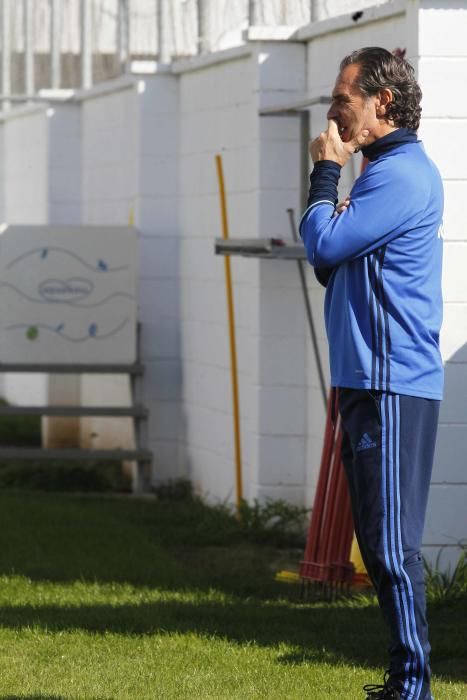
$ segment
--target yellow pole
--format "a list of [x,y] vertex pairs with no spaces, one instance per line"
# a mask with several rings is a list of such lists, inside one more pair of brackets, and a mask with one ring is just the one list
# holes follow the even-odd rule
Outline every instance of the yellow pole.
[[[236,346],[235,325],[234,314],[234,306],[230,260],[229,256],[225,254],[224,258],[228,317],[230,348],[231,370],[232,397],[233,405],[234,439],[236,476],[236,499],[237,509],[238,511],[243,497],[242,474],[241,441],[238,380]],[[226,200],[222,160],[221,155],[216,155],[216,162],[219,190],[222,225],[222,234],[224,239],[228,239],[229,235],[228,226]]]

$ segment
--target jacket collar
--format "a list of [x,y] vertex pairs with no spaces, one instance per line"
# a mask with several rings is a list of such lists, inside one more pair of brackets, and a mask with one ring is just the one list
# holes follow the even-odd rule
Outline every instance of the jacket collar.
[[381,155],[405,143],[414,143],[418,141],[418,137],[416,132],[410,129],[404,127],[396,130],[378,139],[373,143],[362,148],[361,151],[364,157],[368,158],[369,161],[374,161]]

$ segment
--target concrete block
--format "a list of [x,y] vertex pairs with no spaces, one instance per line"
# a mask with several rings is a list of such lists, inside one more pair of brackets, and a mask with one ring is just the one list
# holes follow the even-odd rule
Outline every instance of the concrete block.
[[51,201],[49,207],[49,223],[53,225],[81,225],[81,202],[59,202]]
[[186,319],[183,323],[183,358],[190,362],[200,362],[207,366],[228,369],[230,366],[229,343],[228,328],[226,323],[221,324],[204,322],[193,319]]
[[465,448],[467,437],[467,424],[463,423],[457,423],[453,424],[442,422],[438,428],[436,451],[432,479],[432,484],[457,483],[461,484],[466,481],[465,466]]
[[286,386],[260,386],[258,392],[259,414],[259,433],[263,435],[271,435],[304,436],[306,429],[306,392],[304,387]]
[[178,79],[174,76],[164,75],[156,75],[144,77],[144,92],[139,95],[139,105],[142,113],[161,114],[172,114],[177,110],[179,94],[178,85]]
[[467,403],[465,399],[467,395],[467,363],[446,363],[445,368],[445,382],[444,399],[441,404],[440,415],[440,421],[444,423],[467,423]]
[[[419,136],[423,141],[428,154],[434,161],[438,167],[444,179],[467,179],[467,165],[462,158],[458,158],[458,154],[464,152],[467,147],[467,119],[436,119],[422,119],[419,132]],[[444,138],[439,138],[442,133]]]
[[215,256],[214,251],[214,243],[213,238],[197,236],[197,237],[186,238],[181,241],[180,252],[180,275],[187,280],[194,279],[208,281],[206,280],[221,282],[224,280],[224,271],[221,258]]
[[197,153],[189,153],[182,150],[183,165],[180,169],[179,190],[180,197],[192,197],[199,193],[199,186],[201,169],[201,165],[199,157]]
[[180,305],[179,286],[178,280],[174,278],[145,278],[139,280],[138,290],[139,296],[139,317],[142,322],[154,322],[161,318],[178,318]]
[[455,240],[462,241],[467,241],[467,227],[464,218],[464,203],[467,197],[467,181],[462,180],[460,181],[444,181],[445,202],[444,219],[444,239],[447,241]]
[[274,335],[266,335],[255,339],[259,346],[259,354],[258,380],[262,385],[275,386],[294,386],[303,387],[305,380],[305,343],[303,337],[297,337]]
[[456,0],[449,2],[447,7],[441,3],[424,0],[420,3],[419,18],[419,52],[421,56],[458,57],[467,57],[467,47],[464,40],[467,31],[467,9],[463,0]]
[[461,242],[447,242],[444,247],[443,266],[443,295],[445,302],[464,302],[467,298],[467,285],[465,275],[465,271],[467,268],[467,246]]
[[181,370],[179,361],[176,359],[159,359],[155,361],[147,362],[145,366],[144,400],[161,400],[176,401],[180,399],[181,393]]
[[305,90],[305,70],[306,50],[304,45],[292,43],[288,44],[269,43],[263,42],[259,48],[258,59],[259,87],[260,91],[277,90],[295,91],[303,94]]
[[258,293],[256,289],[246,285],[237,285],[234,293],[235,299],[235,320],[237,329],[256,332],[258,326]]
[[141,234],[147,237],[153,237],[157,236],[164,237],[172,236],[173,237],[178,236],[179,229],[178,220],[178,210],[179,202],[178,197],[172,196],[168,196],[146,197],[138,197],[135,203],[135,220],[137,227]]
[[[253,98],[253,94],[256,84],[257,66],[251,56],[224,63],[207,71],[206,72],[207,83],[205,88],[208,93],[209,104],[214,104],[219,107],[223,108],[229,105],[251,102]],[[213,81],[215,85],[215,89],[211,89]],[[212,76],[216,73],[216,77]]]
[[178,262],[180,242],[178,236],[174,235],[140,235],[138,239],[139,265],[139,275],[140,279],[170,278],[178,276],[179,270],[179,266]]
[[427,513],[424,540],[424,544],[437,545],[454,545],[465,541],[465,504],[467,496],[467,484],[450,486],[433,486],[430,491]]
[[301,159],[299,142],[292,144],[288,141],[270,141],[266,142],[261,142],[260,151],[260,180],[262,189],[291,189],[299,192],[301,180]]
[[151,484],[156,485],[167,480],[187,477],[187,470],[186,465],[181,458],[181,450],[177,441],[161,440],[151,440],[148,444],[149,449],[153,450],[154,458],[151,473]]
[[207,407],[199,403],[193,403],[185,401],[186,432],[188,445],[212,453],[221,458],[228,459],[233,459],[233,427],[232,418],[230,414]]
[[81,175],[78,162],[75,167],[61,168],[51,168],[49,176],[49,198],[54,201],[69,202],[76,202],[80,200],[81,188]]
[[296,313],[297,309],[303,310],[303,304],[299,294],[299,290],[278,288],[268,290],[267,294],[261,295],[259,309],[259,324],[260,332],[265,334],[288,335],[295,337],[304,337],[307,332],[305,313]]
[[[228,211],[229,233],[230,238],[254,238],[261,235],[258,222],[258,196],[257,191],[253,190],[245,191],[229,192],[227,203]],[[217,200],[217,209],[215,206],[215,198],[213,197],[209,202],[209,208],[208,215],[205,222],[206,229],[206,235],[213,235],[216,237],[222,237],[219,203]],[[250,184],[257,175],[252,172]],[[234,264],[238,267],[239,260]]]
[[273,141],[289,141],[296,142],[300,140],[300,119],[295,116],[284,116],[280,118],[273,116],[262,116],[259,123],[259,137],[262,142]]
[[169,401],[162,401],[152,400],[150,404],[150,412],[148,422],[148,438],[150,442],[157,440],[170,441],[179,439],[180,427],[179,423],[180,417],[180,412],[181,408],[179,402]]
[[191,404],[201,405],[206,409],[227,413],[231,410],[231,390],[230,373],[228,368],[223,368],[194,360],[190,361],[183,358],[183,365],[184,369],[183,396],[185,401]]
[[467,114],[467,96],[458,93],[456,86],[462,83],[467,70],[467,53],[464,58],[447,58],[443,57],[429,58],[422,57],[418,63],[418,78],[423,94],[422,106],[424,118],[464,118]]
[[178,186],[178,177],[179,163],[177,158],[173,156],[160,157],[144,156],[140,156],[139,171],[139,192],[143,197],[158,196],[166,196],[173,197],[177,194]]
[[293,485],[302,487],[305,479],[305,437],[267,436],[256,436],[258,462],[257,483],[263,486],[289,486]]
[[256,105],[251,103],[230,105],[222,110],[217,110],[213,115],[217,123],[218,129],[212,132],[213,136],[217,136],[217,140],[212,139],[211,146],[214,146],[221,150],[243,148],[250,146],[257,139],[258,131],[258,118]]
[[224,323],[226,316],[226,310],[225,291],[223,287],[220,283],[212,282],[201,282],[193,280],[186,281],[182,279],[180,283],[181,298],[180,296],[181,317],[183,320],[188,319],[195,319],[215,323]]
[[[287,209],[292,208],[295,213],[295,221],[299,222],[301,207],[300,203],[299,174],[297,171],[293,176],[290,177],[289,184],[296,185],[295,188],[264,189],[259,192],[259,237],[268,237],[279,238],[288,242],[292,241],[290,224]],[[295,263],[280,261],[283,267],[297,267]]]
[[[297,262],[278,260],[261,260],[260,267],[260,278],[259,282],[263,294],[272,288],[282,288],[300,290],[299,294],[301,294],[301,285]],[[286,240],[290,243],[290,238]]]
[[444,361],[462,362],[467,362],[467,346],[465,329],[467,328],[467,303],[444,303],[444,315],[441,333],[441,348]]
[[168,113],[157,113],[145,111],[141,114],[140,133],[140,153],[144,156],[151,156],[155,157],[168,156],[173,156],[178,152],[179,144],[179,138],[180,120],[178,112]]
[[143,361],[158,359],[176,359],[180,357],[180,346],[181,342],[180,333],[180,327],[177,319],[159,319],[154,322],[147,322],[142,325],[141,342],[141,353]]
[[200,448],[197,446],[189,445],[186,452],[189,469],[188,473],[194,486],[196,492],[208,502],[213,503],[235,503],[235,468],[232,459],[223,457],[208,450]]

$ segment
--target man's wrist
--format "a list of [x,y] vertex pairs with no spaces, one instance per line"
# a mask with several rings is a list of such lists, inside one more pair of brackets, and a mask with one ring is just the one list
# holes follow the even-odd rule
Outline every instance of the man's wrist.
[[308,207],[318,201],[329,201],[335,204],[337,203],[337,185],[340,177],[341,165],[331,160],[322,160],[314,164],[313,170],[310,176],[310,187],[308,201]]

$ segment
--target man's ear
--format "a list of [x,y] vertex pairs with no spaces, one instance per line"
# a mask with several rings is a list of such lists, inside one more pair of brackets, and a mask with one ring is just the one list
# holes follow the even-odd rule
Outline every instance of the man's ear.
[[380,90],[377,96],[375,104],[376,110],[376,116],[379,118],[385,118],[387,114],[388,106],[392,103],[393,99],[393,94],[391,88],[384,88]]

